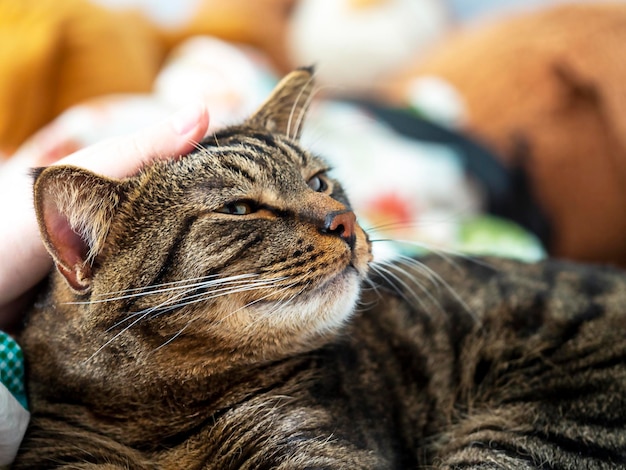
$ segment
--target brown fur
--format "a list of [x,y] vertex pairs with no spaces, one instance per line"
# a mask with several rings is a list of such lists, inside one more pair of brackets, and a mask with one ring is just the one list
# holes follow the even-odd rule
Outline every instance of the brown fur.
[[[33,419],[14,468],[119,469],[386,468],[626,468],[626,321],[626,277],[621,272],[549,262],[532,266],[498,260],[445,262],[435,258],[378,266],[379,275],[368,275],[371,242],[356,223],[339,183],[326,176],[324,163],[295,144],[312,87],[310,70],[291,73],[258,113],[245,123],[208,138],[197,152],[174,161],[156,163],[124,181],[105,180],[77,168],[49,168],[37,174],[35,197],[43,238],[59,268],[29,317],[21,338],[28,362],[28,383]],[[104,202],[94,213],[94,197]],[[78,239],[68,227],[84,235]]]

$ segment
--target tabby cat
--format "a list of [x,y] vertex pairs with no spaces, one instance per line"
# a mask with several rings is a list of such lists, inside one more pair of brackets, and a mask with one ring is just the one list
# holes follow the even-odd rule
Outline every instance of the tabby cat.
[[28,389],[33,418],[14,467],[18,469],[50,468],[85,469],[603,469],[626,468],[626,275],[616,270],[550,261],[533,265],[495,259],[475,260],[428,257],[376,266],[371,257],[371,241],[358,224],[339,183],[329,177],[326,163],[297,144],[313,87],[312,70],[300,69],[289,74],[251,119],[209,137],[191,155],[152,164],[130,178],[114,181],[75,167],[53,166],[37,172],[34,187],[35,203],[43,239],[56,264],[48,286],[28,316],[20,339],[28,361]]

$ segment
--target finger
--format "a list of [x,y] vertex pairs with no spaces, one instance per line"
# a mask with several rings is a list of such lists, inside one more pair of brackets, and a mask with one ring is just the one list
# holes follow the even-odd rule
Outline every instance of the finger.
[[[0,175],[0,198],[6,202],[0,208],[0,219],[5,220],[0,226],[0,258],[3,262],[0,266],[0,322],[9,320],[11,316],[22,304],[17,300],[39,282],[51,268],[51,260],[42,244],[32,203],[32,180],[23,163],[15,161],[15,168],[9,168],[11,161]],[[166,120],[129,136],[115,138],[84,149],[61,160],[57,163],[73,164],[110,177],[121,178],[136,172],[146,162],[154,158],[175,156],[189,152],[206,133],[209,120],[206,108],[202,104],[181,110]]]
[[120,178],[133,174],[144,164],[155,158],[165,158],[181,155],[193,150],[195,146],[205,135],[208,127],[209,119],[207,110],[201,103],[182,109],[168,119],[136,133],[123,137],[114,138],[84,149],[58,161],[56,164],[69,164],[76,165],[109,177]]
[[32,178],[26,168],[4,168],[0,176],[0,198],[3,202],[0,206],[0,219],[4,221],[0,226],[0,258],[2,262],[0,266],[0,321],[9,319],[12,313],[21,310],[25,304],[18,298],[41,280],[51,267],[51,259],[44,248],[39,235],[39,231],[33,207],[32,192]]

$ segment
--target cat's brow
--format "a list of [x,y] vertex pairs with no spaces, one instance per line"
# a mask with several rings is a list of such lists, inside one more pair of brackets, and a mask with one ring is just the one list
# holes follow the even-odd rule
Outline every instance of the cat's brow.
[[301,148],[291,141],[289,140],[282,140],[279,144],[285,153],[289,155],[295,155],[298,159],[300,164],[307,167],[310,163],[307,152],[306,152]]

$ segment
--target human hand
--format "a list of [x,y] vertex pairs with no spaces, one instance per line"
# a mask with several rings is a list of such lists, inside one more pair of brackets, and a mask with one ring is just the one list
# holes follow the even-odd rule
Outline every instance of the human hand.
[[[0,329],[5,329],[15,322],[31,299],[32,289],[52,268],[52,260],[42,244],[33,205],[31,167],[39,165],[36,160],[18,157],[6,163],[0,170],[0,255]],[[130,135],[111,139],[78,151],[54,163],[75,165],[112,178],[122,178],[136,172],[144,163],[156,158],[165,158],[187,153],[194,148],[194,144],[202,139],[208,129],[208,114],[202,104],[183,109],[167,120]]]

